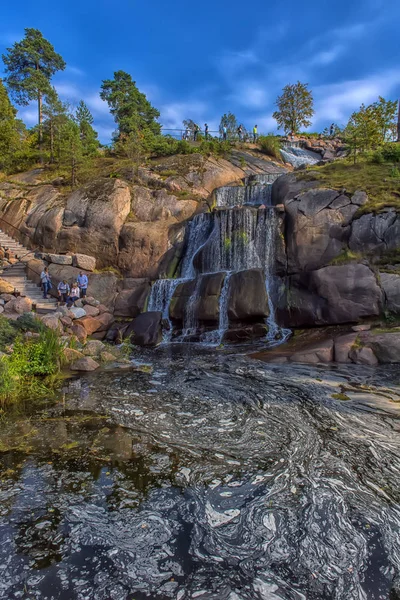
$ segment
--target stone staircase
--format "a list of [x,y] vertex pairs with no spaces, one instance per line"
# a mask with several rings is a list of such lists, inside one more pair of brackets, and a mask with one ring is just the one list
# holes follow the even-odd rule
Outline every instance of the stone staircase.
[[3,270],[0,277],[10,283],[20,295],[29,298],[36,307],[36,312],[42,314],[55,311],[57,308],[57,301],[52,298],[44,299],[41,289],[36,283],[26,277],[26,267],[24,259],[33,258],[33,252],[31,252],[25,247],[0,229],[0,246],[8,248],[17,258],[21,258],[21,260]]

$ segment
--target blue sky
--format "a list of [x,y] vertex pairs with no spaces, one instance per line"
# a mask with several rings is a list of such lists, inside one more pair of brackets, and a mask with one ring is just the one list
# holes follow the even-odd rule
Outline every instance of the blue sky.
[[[30,0],[1,1],[0,12],[0,54],[15,41],[21,39],[25,27],[39,28],[67,61],[67,70],[56,75],[53,81],[61,97],[75,105],[82,97],[91,109],[102,141],[109,142],[114,126],[107,105],[99,99],[99,90],[102,79],[111,78],[114,70],[127,70],[161,113],[160,122],[166,127],[180,127],[183,118],[191,118],[202,125],[206,122],[215,130],[223,113],[231,110],[247,128],[257,123],[261,132],[276,131],[276,124],[272,117],[276,98],[284,85],[298,80],[309,83],[314,95],[316,113],[311,130],[321,130],[333,121],[345,125],[350,113],[364,103],[375,101],[379,95],[392,99],[400,98],[400,46],[398,28],[400,20],[400,0],[320,0],[316,2],[253,0],[247,3],[236,0],[207,0],[197,3],[180,0],[113,0],[41,0],[37,3]],[[30,126],[36,122],[36,107],[20,108],[19,116]]]

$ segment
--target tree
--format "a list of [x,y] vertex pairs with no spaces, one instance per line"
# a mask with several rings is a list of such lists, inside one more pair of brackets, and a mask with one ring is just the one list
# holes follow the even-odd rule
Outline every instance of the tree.
[[0,78],[0,169],[7,167],[12,158],[12,156],[18,146],[20,141],[20,137],[18,129],[18,123],[16,119],[16,110],[12,105],[10,101],[5,87]]
[[399,142],[400,144],[400,99],[398,102],[398,107],[397,124],[397,142]]
[[379,139],[378,143],[382,144],[387,141],[392,141],[395,139],[396,131],[396,124],[397,102],[395,101],[386,100],[382,97],[378,97],[378,102],[373,103],[370,107],[368,107],[371,112],[371,118],[375,121],[377,129],[377,135]]
[[155,137],[151,130],[143,126],[138,117],[132,117],[126,124],[129,131],[130,132],[121,134],[116,144],[116,151],[123,154],[132,162],[132,181],[137,180],[139,175],[139,166],[144,162],[151,152],[151,150]]
[[75,119],[79,126],[84,155],[92,155],[96,154],[99,146],[98,135],[92,126],[94,119],[89,109],[82,99],[78,105],[75,114]]
[[48,145],[50,153],[50,161],[52,164],[55,160],[56,155],[59,163],[60,160],[61,136],[63,127],[68,120],[68,113],[69,109],[68,104],[62,102],[59,98],[54,86],[45,97],[45,102],[43,106],[43,114],[44,120],[43,124],[44,142]]
[[232,138],[236,134],[238,126],[238,122],[235,115],[230,112],[222,116],[220,122],[219,131],[222,136],[224,125],[227,129],[228,138]]
[[72,118],[68,118],[61,128],[61,133],[60,138],[61,142],[60,149],[60,165],[66,167],[70,173],[71,179],[71,186],[75,187],[77,180],[77,173],[78,167],[82,164],[84,155],[79,126]]
[[161,129],[160,124],[156,121],[160,115],[159,111],[151,105],[144,93],[140,92],[130,74],[123,71],[115,71],[113,80],[103,80],[101,88],[100,97],[108,103],[111,112],[118,127],[118,137],[129,135],[132,127],[142,130],[148,129],[155,135],[159,134]]
[[314,115],[313,102],[313,97],[311,92],[308,88],[308,84],[298,83],[284,86],[282,95],[278,97],[276,103],[279,109],[273,113],[273,118],[278,122],[278,128],[284,129],[285,133],[298,133],[301,127],[305,128],[311,125],[310,118]]
[[42,143],[42,98],[51,91],[50,80],[57,71],[65,69],[66,64],[61,55],[56,53],[52,44],[44,38],[38,29],[26,28],[23,40],[14,44],[11,48],[7,48],[7,54],[2,56],[5,66],[5,70],[7,74],[6,83],[15,101],[20,105],[27,105],[31,100],[36,100],[38,105],[39,147]]

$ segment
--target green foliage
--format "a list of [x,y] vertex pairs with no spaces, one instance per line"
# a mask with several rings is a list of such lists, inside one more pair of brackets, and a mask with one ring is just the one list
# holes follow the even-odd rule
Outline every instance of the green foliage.
[[2,315],[0,315],[0,351],[4,351],[7,346],[13,343],[16,337],[17,333],[16,329],[12,325],[9,319],[6,318]]
[[19,317],[19,318],[12,322],[13,329],[14,327],[17,332],[26,332],[28,331],[36,333],[40,333],[44,331],[45,327],[41,321],[32,313],[25,313]]
[[11,48],[7,48],[7,53],[2,57],[7,75],[6,82],[12,96],[19,105],[28,105],[30,101],[34,100],[38,101],[39,145],[42,140],[42,98],[51,92],[50,80],[57,71],[65,69],[66,64],[62,57],[56,53],[51,43],[45,39],[39,30],[26,27],[24,39],[14,44]]
[[349,248],[345,248],[341,253],[330,262],[331,265],[337,265],[348,264],[348,263],[361,260],[362,256],[360,253],[353,252]]
[[21,149],[23,142],[22,136],[25,128],[21,121],[16,119],[16,111],[10,101],[5,87],[0,78],[0,170],[6,170],[13,165],[15,153]]
[[99,147],[98,135],[92,126],[93,122],[93,117],[87,105],[81,100],[79,103],[75,113],[75,119],[79,126],[83,150],[83,155],[90,156],[96,155]]
[[48,395],[54,382],[54,376],[59,372],[63,355],[63,346],[56,332],[47,328],[42,328],[38,338],[33,338],[29,340],[24,340],[19,336],[15,339],[12,353],[0,356],[0,402],[4,403],[22,397]]
[[109,104],[110,110],[118,127],[117,140],[121,135],[126,136],[139,130],[143,132],[147,130],[155,135],[160,134],[160,124],[156,121],[160,114],[158,110],[151,105],[144,93],[140,92],[130,74],[120,70],[114,73],[114,79],[110,80],[104,80],[102,83],[100,97]]
[[392,168],[390,172],[390,177],[397,178],[397,179],[400,178],[400,169],[397,167],[392,167]]
[[311,92],[308,88],[308,84],[298,83],[284,86],[282,95],[278,97],[276,104],[279,109],[273,113],[273,118],[276,119],[279,128],[283,129],[287,133],[297,133],[301,127],[307,127],[311,125],[310,118],[314,115],[313,102],[313,97]]
[[74,187],[77,183],[77,173],[84,160],[84,151],[80,133],[79,125],[71,119],[69,117],[62,126],[60,130],[59,165],[66,168],[70,176],[71,187]]
[[387,144],[386,144],[382,147],[381,152],[382,156],[385,161],[390,162],[399,163],[400,161],[400,144],[398,143],[389,143]]
[[[380,147],[393,138],[396,130],[396,121],[397,103],[393,101],[387,101],[380,96],[378,101],[368,106],[362,104],[359,110],[352,114],[344,131],[344,139],[356,164],[358,155]],[[374,159],[378,163],[381,158],[377,154]]]
[[236,117],[233,113],[229,112],[222,116],[220,121],[219,130],[220,134],[222,134],[224,125],[227,129],[227,133],[230,138],[236,136],[239,124]]
[[46,95],[43,107],[43,115],[44,119],[43,126],[43,135],[44,147],[48,150],[51,163],[56,162],[60,162],[63,143],[62,134],[65,126],[69,118],[68,114],[69,108],[67,104],[61,101],[54,87]]
[[279,138],[276,136],[270,134],[266,136],[260,136],[258,140],[260,147],[262,152],[280,161],[281,161],[280,147]]

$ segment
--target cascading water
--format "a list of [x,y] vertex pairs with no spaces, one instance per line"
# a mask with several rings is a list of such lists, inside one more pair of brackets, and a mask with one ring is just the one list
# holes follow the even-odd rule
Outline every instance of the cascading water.
[[299,167],[303,165],[312,165],[317,163],[321,160],[321,156],[317,153],[307,150],[303,148],[292,146],[288,146],[280,150],[282,157],[285,162],[290,164],[295,168]]
[[268,341],[287,337],[287,332],[281,331],[276,322],[273,300],[274,290],[274,269],[276,240],[279,224],[276,209],[271,206],[271,191],[272,183],[281,173],[271,173],[247,177],[244,186],[228,186],[217,189],[215,193],[218,210],[211,213],[203,213],[195,216],[188,226],[186,248],[181,268],[181,278],[172,280],[158,280],[153,285],[147,309],[161,311],[164,319],[168,320],[170,324],[169,332],[164,336],[164,341],[171,341],[172,327],[169,318],[169,309],[172,298],[178,285],[195,279],[193,290],[186,304],[181,335],[177,341],[184,341],[197,333],[198,329],[197,309],[200,302],[202,275],[221,272],[226,272],[219,298],[219,318],[218,329],[200,334],[200,342],[216,344],[221,343],[229,326],[228,311],[229,288],[231,275],[236,272],[255,268],[264,269],[267,289],[270,315],[268,319]]

